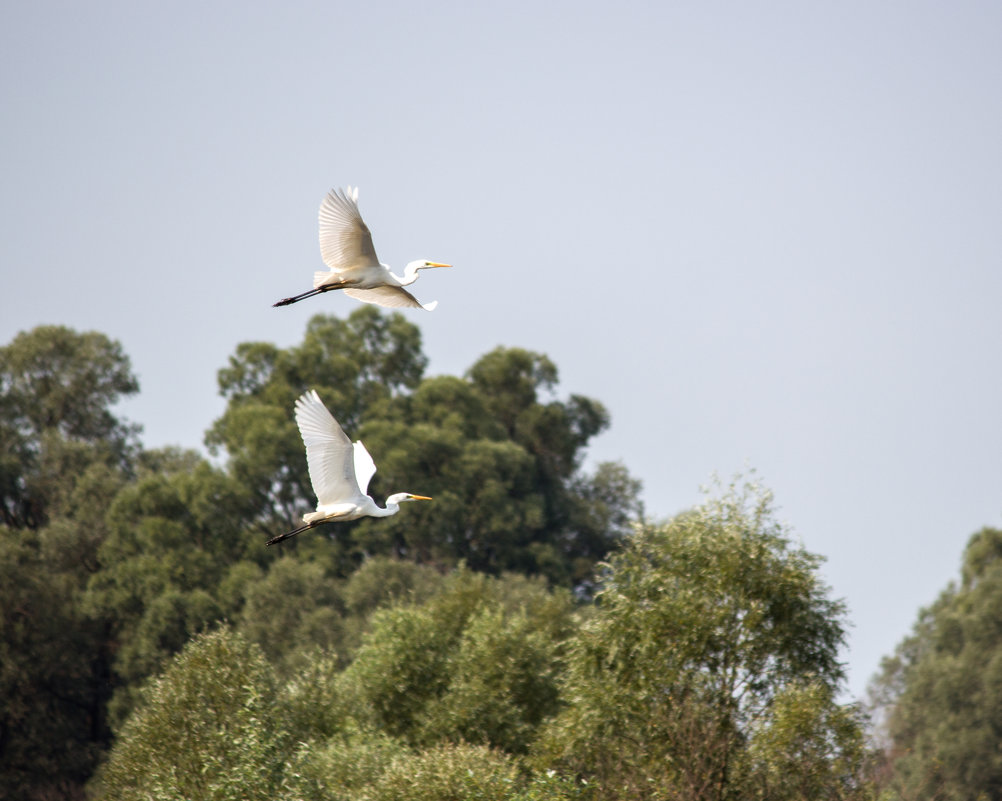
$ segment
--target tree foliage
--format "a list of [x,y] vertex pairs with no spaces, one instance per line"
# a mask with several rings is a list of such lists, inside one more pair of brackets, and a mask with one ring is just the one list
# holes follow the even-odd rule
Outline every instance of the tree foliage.
[[44,326],[18,336],[0,351],[0,798],[73,793],[90,772],[109,736],[105,708],[108,698],[109,650],[103,623],[88,616],[79,599],[90,575],[98,569],[97,553],[106,531],[104,510],[131,475],[137,428],[114,415],[111,408],[120,398],[136,392],[139,387],[119,344],[96,332],[78,333],[65,327]]
[[107,531],[98,551],[99,568],[90,576],[82,602],[90,617],[106,622],[115,643],[113,662],[117,686],[110,707],[112,725],[117,725],[127,716],[139,687],[191,638],[242,606],[243,599],[235,601],[222,593],[237,567],[249,563],[263,547],[252,529],[248,529],[249,504],[244,489],[227,474],[191,452],[167,451],[144,454],[137,468],[136,480],[122,487],[106,511]]
[[424,603],[397,605],[378,611],[356,657],[345,672],[344,681],[358,703],[354,717],[417,747],[438,742],[468,742],[516,753],[526,753],[540,723],[558,709],[557,668],[561,642],[573,628],[573,603],[568,592],[547,590],[544,584],[511,574],[495,579],[463,569],[448,577],[438,593]]
[[267,343],[244,343],[238,346],[227,367],[219,370],[219,388],[228,405],[223,415],[205,436],[210,449],[227,451],[231,472],[254,497],[259,514],[270,523],[289,522],[312,496],[302,446],[292,413],[295,399],[308,388],[316,388],[347,431],[355,431],[370,412],[417,385],[428,361],[421,351],[419,330],[399,314],[385,316],[372,307],[362,307],[345,320],[319,314],[309,321],[302,344],[283,350]]
[[924,799],[948,801],[1002,797],[1002,653],[1002,530],[986,527],[971,537],[964,554],[960,583],[951,584],[930,607],[922,610],[911,633],[883,663],[881,672],[870,685],[871,702],[884,725],[884,779],[890,799]]
[[[618,463],[582,471],[584,448],[609,422],[601,403],[558,393],[558,369],[544,354],[500,347],[478,359],[463,376],[426,376],[419,331],[402,316],[362,307],[345,320],[315,316],[296,347],[245,342],[218,376],[227,409],[206,435],[219,460],[174,448],[143,450],[134,426],[114,415],[114,403],[138,388],[120,346],[101,335],[45,326],[0,350],[0,761],[0,799],[77,800],[103,754],[106,761],[88,790],[94,799],[509,799],[513,801],[682,798],[857,798],[860,723],[853,710],[836,704],[843,611],[816,578],[817,558],[791,545],[772,518],[767,496],[733,491],[661,526],[638,528],[640,484]],[[325,527],[272,550],[263,543],[314,503],[292,407],[296,396],[314,386],[353,437],[363,438],[380,468],[370,488],[377,498],[403,488],[435,497],[394,517]]]
[[[596,780],[612,798],[661,799],[745,799],[759,783],[770,735],[778,744],[779,720],[793,689],[806,684],[822,701],[816,736],[830,736],[823,715],[839,716],[831,700],[843,676],[837,652],[844,639],[842,603],[831,600],[816,573],[819,558],[791,545],[772,515],[770,494],[751,484],[731,487],[721,495],[663,525],[644,528],[607,562],[595,615],[571,643],[563,686],[567,707],[551,726],[540,750],[541,756]],[[850,759],[839,781],[850,781],[857,766]],[[838,797],[830,787],[822,797]]]
[[[476,362],[465,377],[425,377],[419,330],[400,315],[386,316],[368,305],[355,310],[346,321],[318,314],[309,322],[303,343],[285,351],[259,342],[242,344],[218,378],[229,406],[207,435],[209,445],[227,450],[231,472],[253,496],[260,519],[277,528],[296,525],[298,516],[315,503],[292,413],[295,397],[314,387],[351,437],[363,439],[380,467],[369,489],[377,499],[402,489],[433,496],[435,504],[410,508],[396,518],[327,526],[325,547],[346,575],[367,556],[381,554],[448,567],[464,560],[471,568],[496,574],[506,570],[542,575],[564,585],[581,584],[639,511],[639,484],[619,465],[601,465],[592,476],[578,470],[586,443],[608,425],[608,415],[599,402],[575,394],[566,400],[549,399],[557,387],[557,369],[547,357],[519,349],[498,348]],[[288,548],[312,548],[297,541]]]
[[[569,592],[514,574],[495,578],[460,567],[446,576],[423,599],[414,594],[423,574],[388,561],[376,562],[370,574],[399,577],[389,606],[377,606],[360,646],[347,666],[329,650],[303,654],[295,670],[270,668],[264,650],[229,629],[197,637],[148,689],[120,736],[94,788],[98,798],[166,798],[171,782],[189,799],[266,796],[276,799],[536,799],[860,799],[868,796],[860,772],[865,755],[859,714],[833,700],[842,677],[835,650],[842,639],[842,609],[816,576],[817,558],[792,545],[773,520],[767,492],[735,488],[662,526],[640,530],[607,562],[596,607],[577,608]],[[344,604],[373,606],[370,577],[339,597]],[[292,569],[297,560],[285,557],[280,587],[300,598]],[[254,731],[266,715],[267,730]]]
[[126,724],[109,759],[96,778],[96,794],[121,801],[155,799],[210,799],[221,801],[272,801],[282,777],[282,757],[291,747],[288,731],[271,723],[275,716],[277,688],[261,650],[241,637],[224,629],[195,638],[176,658],[161,677],[144,690],[144,702]]
[[0,350],[0,523],[13,528],[38,528],[46,522],[52,502],[59,499],[66,479],[97,458],[125,466],[138,429],[115,416],[110,409],[120,398],[138,392],[138,383],[119,344],[96,332],[80,334],[63,326],[43,326],[21,334]]
[[[381,729],[368,727],[372,720],[350,715],[356,700],[345,696],[345,687],[358,685],[347,673],[341,682],[335,662],[318,655],[302,672],[283,682],[268,664],[262,650],[232,630],[226,628],[195,637],[171,663],[162,676],[145,687],[140,704],[121,731],[107,762],[90,787],[96,798],[133,799],[312,799],[343,798],[361,801],[400,799],[456,800],[469,798],[554,801],[579,797],[576,783],[543,773],[531,774],[505,753],[458,738],[439,737],[417,751]],[[440,600],[455,609],[465,606],[473,596],[490,595],[506,582],[463,574]],[[515,592],[548,594],[538,583],[532,591],[515,581]],[[536,606],[551,607],[553,601],[539,596]]]
[[43,556],[41,542],[30,532],[0,528],[0,743],[0,798],[29,798],[37,792],[83,781],[89,774],[106,739],[103,705],[108,700],[100,685],[107,669],[97,633],[75,604],[78,581],[71,572],[50,572],[51,561]]
[[865,779],[865,767],[868,757],[861,713],[854,705],[835,704],[831,687],[810,677],[801,681],[788,683],[771,701],[769,713],[751,730],[748,743],[749,785],[747,797],[771,801],[799,801],[803,799],[827,799],[837,801],[870,797],[870,789]]

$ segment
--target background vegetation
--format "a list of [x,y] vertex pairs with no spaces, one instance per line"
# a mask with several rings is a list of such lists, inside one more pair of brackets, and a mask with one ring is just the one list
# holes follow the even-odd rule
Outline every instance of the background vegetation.
[[[839,702],[846,615],[817,576],[820,559],[793,542],[775,518],[768,490],[745,480],[714,488],[700,506],[659,524],[643,521],[638,483],[620,463],[580,469],[587,443],[610,422],[598,400],[558,394],[558,369],[542,354],[502,347],[482,356],[462,377],[426,375],[419,331],[403,317],[362,306],[346,320],[318,315],[295,348],[244,342],[218,375],[227,408],[205,435],[214,463],[194,451],[143,449],[136,427],[113,414],[116,401],[140,389],[122,347],[101,334],[45,326],[21,334],[0,352],[0,799],[103,799],[730,799],[995,798],[1002,794],[999,715],[1002,532],[987,529],[971,539],[961,584],[948,589],[886,664],[871,693],[878,741],[868,743],[862,710]],[[434,496],[435,503],[408,507],[397,517],[324,527],[269,549],[264,540],[295,522],[313,503],[302,447],[291,412],[296,396],[315,387],[352,437],[364,439],[379,467],[371,488],[376,498],[401,489]]]

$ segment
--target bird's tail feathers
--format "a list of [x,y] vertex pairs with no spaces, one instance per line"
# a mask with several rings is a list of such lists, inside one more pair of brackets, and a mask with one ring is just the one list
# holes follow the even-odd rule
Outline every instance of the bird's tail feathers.
[[323,286],[329,284],[335,284],[338,282],[335,280],[336,274],[330,271],[317,271],[314,275],[313,284],[314,288],[318,289]]

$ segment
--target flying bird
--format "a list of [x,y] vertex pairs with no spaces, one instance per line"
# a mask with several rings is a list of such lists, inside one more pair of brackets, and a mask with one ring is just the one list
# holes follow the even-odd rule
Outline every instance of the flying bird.
[[452,267],[448,264],[424,260],[413,261],[407,264],[402,277],[392,273],[389,267],[378,260],[374,248],[370,231],[361,216],[357,205],[358,189],[349,186],[345,190],[331,189],[322,201],[319,211],[319,239],[322,258],[330,271],[319,271],[314,274],[313,289],[278,301],[273,306],[283,306],[332,290],[343,290],[345,294],[360,301],[392,308],[419,307],[431,312],[437,305],[437,301],[423,305],[403,287],[414,283],[418,278],[418,271],[427,268]]
[[430,497],[403,492],[388,496],[385,508],[380,508],[367,493],[367,487],[376,470],[375,463],[360,440],[352,444],[315,390],[310,390],[297,399],[295,406],[296,421],[305,445],[310,479],[318,501],[317,510],[303,515],[304,525],[289,532],[274,537],[265,544],[272,545],[323,523],[354,520],[364,516],[385,517],[398,513],[400,503],[419,500],[431,500]]

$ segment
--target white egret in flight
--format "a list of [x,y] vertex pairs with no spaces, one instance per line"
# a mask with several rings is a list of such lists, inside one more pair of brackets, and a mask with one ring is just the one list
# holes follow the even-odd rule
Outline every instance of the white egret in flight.
[[330,270],[315,272],[312,290],[280,300],[273,306],[284,306],[332,290],[344,290],[345,294],[360,301],[393,308],[419,307],[432,312],[438,301],[423,305],[403,287],[416,282],[420,269],[452,266],[448,264],[423,260],[413,261],[407,264],[402,277],[393,274],[388,266],[379,262],[375,252],[370,231],[361,217],[357,204],[358,188],[349,187],[345,190],[333,189],[328,192],[319,209],[319,239],[322,258]]
[[397,492],[386,499],[386,508],[379,508],[372,498],[366,494],[368,485],[376,470],[375,464],[361,441],[351,442],[313,389],[296,399],[295,416],[306,450],[310,479],[318,500],[317,511],[303,515],[304,525],[290,532],[273,537],[265,544],[272,545],[323,523],[353,520],[364,516],[385,517],[397,514],[401,502],[432,499],[426,496]]

